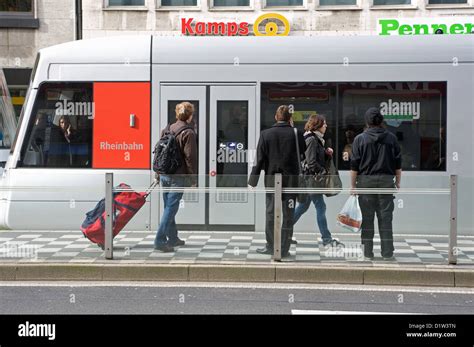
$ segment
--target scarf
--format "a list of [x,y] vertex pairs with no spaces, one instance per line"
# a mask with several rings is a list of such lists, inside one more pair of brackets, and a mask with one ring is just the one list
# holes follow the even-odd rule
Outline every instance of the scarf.
[[324,135],[323,133],[322,135],[322,133],[318,131],[314,131],[314,132],[319,140],[320,140],[324,147],[325,144]]

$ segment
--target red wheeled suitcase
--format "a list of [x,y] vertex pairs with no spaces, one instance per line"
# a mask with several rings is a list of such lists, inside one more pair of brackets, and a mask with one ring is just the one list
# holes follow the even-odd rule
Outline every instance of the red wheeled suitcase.
[[[114,213],[113,218],[113,238],[120,233],[120,232],[145,203],[147,197],[158,182],[155,181],[147,190],[148,191],[139,193],[132,191],[129,185],[122,183],[117,187],[121,189],[131,190],[114,193],[113,204],[113,209]],[[105,219],[106,215],[105,208],[105,199],[101,199],[92,211],[87,212],[86,217],[81,227],[81,230],[86,238],[103,249],[105,241]]]

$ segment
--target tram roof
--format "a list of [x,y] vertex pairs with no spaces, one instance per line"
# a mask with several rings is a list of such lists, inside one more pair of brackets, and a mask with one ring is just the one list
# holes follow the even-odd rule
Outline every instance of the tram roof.
[[51,63],[150,63],[150,57],[154,64],[233,64],[313,64],[356,63],[441,63],[452,62],[455,57],[458,62],[474,62],[474,35],[427,35],[405,36],[335,36],[245,37],[202,37],[154,36],[152,51],[150,55],[152,36],[118,36],[97,38],[70,42],[46,48],[41,50],[42,58]]

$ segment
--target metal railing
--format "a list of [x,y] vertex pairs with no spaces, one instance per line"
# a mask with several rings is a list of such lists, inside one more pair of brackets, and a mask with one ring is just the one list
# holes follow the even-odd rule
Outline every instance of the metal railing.
[[[282,224],[283,220],[282,211],[282,196],[283,192],[290,192],[295,193],[299,192],[314,193],[323,193],[329,189],[283,189],[282,182],[282,174],[275,174],[275,184],[274,189],[265,190],[268,192],[272,191],[274,194],[274,230],[273,261],[281,261],[282,257],[282,251],[281,247],[282,241]],[[458,253],[457,242],[457,210],[458,205],[457,201],[458,197],[457,191],[458,181],[458,175],[451,175],[449,192],[450,196],[450,219],[448,263],[453,265],[457,264],[457,257]],[[105,208],[106,215],[105,222],[105,242],[104,247],[106,259],[113,259],[113,223],[114,215],[113,196],[114,192],[113,181],[114,183],[113,173],[106,173],[105,178],[106,189]],[[354,193],[373,194],[392,194],[397,191],[390,189],[356,189]],[[404,193],[424,193],[420,190],[411,190],[407,189]],[[426,190],[425,193],[430,193],[432,190]],[[348,188],[341,191],[349,192]],[[204,191],[209,191],[206,187]]]

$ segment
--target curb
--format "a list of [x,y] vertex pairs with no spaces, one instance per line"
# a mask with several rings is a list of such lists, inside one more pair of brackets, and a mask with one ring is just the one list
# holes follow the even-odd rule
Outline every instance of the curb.
[[0,264],[0,281],[169,281],[192,282],[256,282],[348,284],[426,286],[461,287],[474,287],[474,270],[447,268],[410,268],[388,267],[379,268],[369,267],[359,267],[353,268],[337,266],[290,266],[282,264],[261,265],[191,264],[69,264],[50,263],[46,264]]

